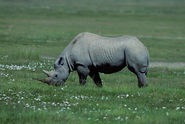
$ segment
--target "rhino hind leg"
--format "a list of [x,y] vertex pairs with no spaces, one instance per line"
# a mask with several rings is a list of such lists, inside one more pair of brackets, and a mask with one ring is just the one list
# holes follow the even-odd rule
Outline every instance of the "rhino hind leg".
[[147,72],[147,68],[145,67],[144,67],[140,69],[135,68],[131,66],[128,66],[128,69],[136,75],[138,80],[138,87],[140,88],[146,86],[147,86],[146,77]]
[[81,86],[85,85],[86,84],[86,80],[89,73],[90,72],[88,68],[83,66],[78,66],[77,69],[78,74],[79,78],[79,82]]
[[99,87],[102,87],[103,86],[102,83],[100,76],[98,72],[93,71],[91,72],[90,72],[89,76],[93,79],[94,83]]
[[138,87],[140,88],[146,86],[147,86],[146,79],[146,74],[144,73],[138,72],[137,76],[138,80]]

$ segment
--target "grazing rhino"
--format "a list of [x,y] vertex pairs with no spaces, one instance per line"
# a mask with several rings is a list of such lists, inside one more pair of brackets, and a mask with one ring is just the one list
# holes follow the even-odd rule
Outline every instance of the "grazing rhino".
[[129,36],[124,36],[112,38],[113,37],[105,37],[90,33],[84,32],[86,33],[81,33],[76,36],[64,50],[56,61],[54,65],[54,71],[49,72],[44,70],[43,72],[49,77],[45,79],[36,79],[42,82],[46,83],[49,85],[53,85],[57,86],[64,83],[67,79],[71,71],[77,70],[79,78],[80,85],[84,85],[86,83],[86,79],[88,75],[92,78],[94,82],[98,87],[102,87],[102,82],[100,77],[99,72],[109,74],[120,71],[126,66],[132,72],[137,75],[138,83],[138,87],[142,87],[147,85],[146,78],[147,71],[149,64],[149,54],[146,47],[135,37]]

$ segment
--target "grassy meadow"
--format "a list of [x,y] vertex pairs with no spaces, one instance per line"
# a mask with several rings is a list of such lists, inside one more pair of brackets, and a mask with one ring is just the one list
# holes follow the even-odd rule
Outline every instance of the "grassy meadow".
[[149,50],[151,62],[157,61],[162,62],[185,62],[185,0],[86,0],[0,0],[0,124],[15,123],[45,123],[75,123],[79,124],[94,123],[125,123],[132,124],[136,123],[157,124],[180,124],[185,123],[185,68],[170,68],[160,67],[150,68],[147,78],[149,85],[148,87],[139,89],[137,86],[137,80],[135,75],[129,72],[126,68],[120,72],[109,75],[101,74],[103,82],[103,88],[97,88],[89,77],[85,86],[79,86],[77,72],[72,72],[65,85],[57,87],[49,86],[33,80],[31,78],[41,78],[45,77],[41,70],[51,70],[56,59],[71,40],[80,32],[90,32],[105,36],[111,36],[130,35],[137,36],[145,45]]

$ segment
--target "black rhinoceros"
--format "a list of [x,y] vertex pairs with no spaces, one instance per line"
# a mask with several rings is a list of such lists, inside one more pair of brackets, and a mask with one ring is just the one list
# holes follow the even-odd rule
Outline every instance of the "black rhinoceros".
[[64,83],[67,79],[70,73],[71,72],[76,70],[78,74],[79,78],[80,85],[84,85],[86,83],[86,79],[88,75],[92,78],[95,84],[100,87],[102,86],[102,82],[100,77],[99,72],[109,74],[119,71],[126,67],[137,76],[138,82],[138,87],[146,86],[147,84],[146,80],[146,76],[149,64],[149,54],[146,47],[135,37],[131,36],[111,37],[106,37],[100,36],[92,33],[84,32],[86,33],[81,33],[76,36],[69,44],[64,50],[56,61],[54,65],[54,70],[49,72],[44,70],[44,72],[49,77],[45,79],[36,79],[49,85],[53,85],[57,86]]

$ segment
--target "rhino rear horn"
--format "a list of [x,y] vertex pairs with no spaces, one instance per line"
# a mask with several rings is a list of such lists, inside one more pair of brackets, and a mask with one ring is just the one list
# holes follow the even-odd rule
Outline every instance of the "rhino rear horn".
[[44,70],[43,69],[43,73],[47,75],[48,77],[52,76],[53,72],[54,71],[49,71],[51,72]]

